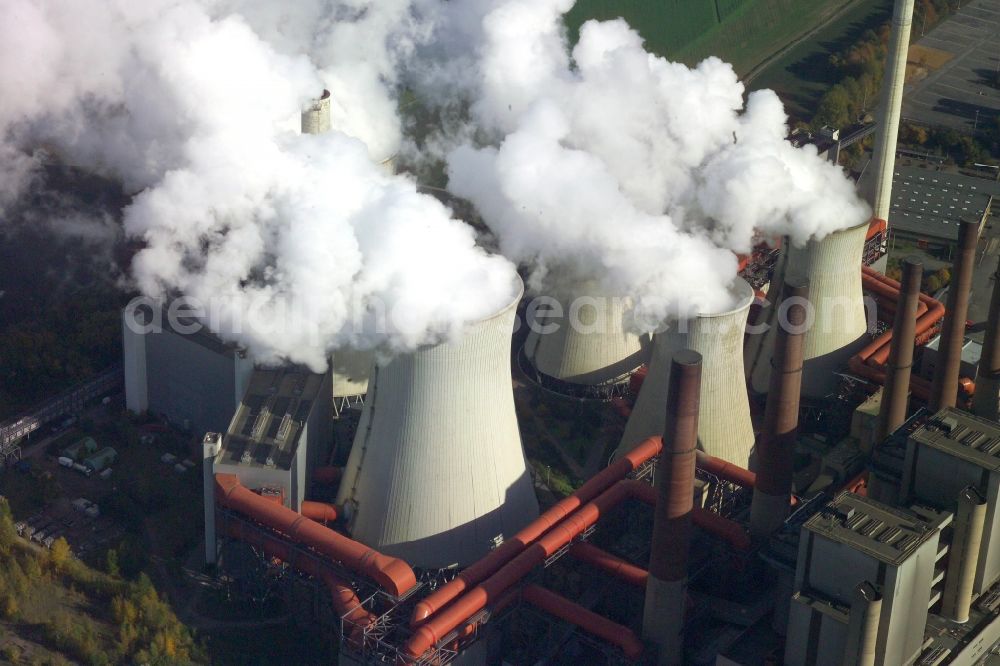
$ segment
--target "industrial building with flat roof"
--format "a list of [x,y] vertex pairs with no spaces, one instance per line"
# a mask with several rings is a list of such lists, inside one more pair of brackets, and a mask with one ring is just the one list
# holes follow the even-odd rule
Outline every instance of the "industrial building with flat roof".
[[982,224],[990,213],[994,198],[1000,195],[1000,183],[961,174],[910,166],[898,166],[894,173],[891,214],[893,234],[900,237],[913,238],[930,244],[951,245],[957,240],[959,224],[963,220],[973,220]]
[[853,603],[857,587],[866,583],[875,587],[881,597],[879,632],[876,646],[877,664],[911,664],[922,650],[923,636],[939,552],[938,545],[940,531],[950,520],[952,515],[927,513],[923,516],[900,510],[851,493],[843,493],[804,524],[800,541],[795,587],[789,619],[785,664],[843,664],[845,652],[850,650],[849,629]]
[[224,431],[242,397],[255,364],[239,347],[224,342],[197,321],[179,318],[174,327],[165,307],[159,314],[144,308],[124,310],[122,321],[126,406],[131,412],[153,414],[162,417],[179,428],[196,433]]
[[331,376],[329,372],[321,375],[300,368],[256,369],[251,378],[246,393],[224,437],[214,465],[216,473],[238,474],[246,484],[256,488],[266,488],[278,494],[291,509],[299,510],[304,499],[311,471],[324,462],[330,446],[330,422],[332,415]]

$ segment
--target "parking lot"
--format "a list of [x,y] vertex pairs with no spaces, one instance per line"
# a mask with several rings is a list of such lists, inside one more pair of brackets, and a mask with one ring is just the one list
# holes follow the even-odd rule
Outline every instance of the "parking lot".
[[19,535],[24,538],[44,547],[51,547],[52,542],[61,537],[66,539],[73,553],[79,558],[92,563],[104,564],[101,560],[107,548],[116,545],[123,535],[123,529],[106,516],[99,514],[99,509],[87,511],[79,501],[75,507],[72,499],[60,498],[43,510],[24,520],[17,522],[15,526]]
[[[972,0],[963,4],[957,13],[916,42],[917,46],[951,55],[946,62],[923,79],[908,87],[904,100],[903,117],[924,124],[950,128],[969,133],[995,124],[1000,111],[1000,90],[996,83],[996,73],[1000,67],[1000,0]],[[915,23],[912,29],[918,34],[922,27]]]

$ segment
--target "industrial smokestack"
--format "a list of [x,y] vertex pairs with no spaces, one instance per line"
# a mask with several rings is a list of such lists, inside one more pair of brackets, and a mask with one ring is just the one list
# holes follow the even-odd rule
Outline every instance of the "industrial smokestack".
[[994,275],[994,285],[986,330],[984,336],[982,354],[976,378],[976,389],[973,400],[973,411],[976,415],[995,421],[1000,419],[1000,264]]
[[843,666],[875,666],[882,601],[882,596],[870,582],[866,581],[856,586],[851,604],[844,658],[842,662]]
[[736,307],[723,312],[701,314],[690,320],[679,322],[673,329],[655,335],[649,370],[626,427],[617,455],[622,455],[647,438],[663,432],[663,411],[667,401],[671,361],[677,352],[685,348],[697,351],[703,358],[703,376],[699,418],[699,441],[701,449],[709,454],[745,468],[754,442],[754,435],[743,371],[743,339],[749,308],[754,298],[754,291],[747,282],[738,278],[731,289]]
[[629,376],[644,362],[643,346],[639,335],[626,329],[625,319],[629,304],[627,300],[619,297],[585,296],[582,289],[576,297],[558,300],[562,316],[549,316],[534,323],[525,345],[525,355],[538,373],[538,380],[545,388],[561,393],[580,396],[611,397],[611,388],[627,381]]
[[959,224],[958,244],[955,257],[951,284],[949,288],[945,315],[939,340],[937,364],[935,370],[930,401],[932,411],[937,411],[945,407],[954,407],[957,401],[958,381],[961,368],[961,359],[979,231],[979,225],[976,221],[965,220]]
[[968,621],[975,579],[988,504],[975,488],[969,487],[960,492],[952,540],[949,550],[949,560],[945,580],[941,611],[943,615],[958,623],[964,623]]
[[643,633],[645,638],[657,644],[660,650],[658,664],[672,666],[682,663],[683,634],[689,547],[692,527],[693,495],[699,427],[699,403],[701,388],[702,356],[691,350],[685,349],[676,352],[671,361],[666,408],[666,422],[663,438],[663,447],[655,477],[658,497],[655,510],[650,560],[643,615]]
[[469,326],[460,341],[439,344],[377,364],[337,500],[347,511],[349,530],[355,539],[423,568],[436,569],[455,565],[464,566],[486,555],[500,540],[514,533],[539,514],[532,482],[526,467],[514,406],[510,369],[510,344],[516,308],[521,289],[503,311]]
[[900,286],[900,299],[897,305],[893,327],[893,334],[875,437],[876,446],[905,422],[908,407],[909,389],[915,342],[916,314],[919,302],[923,265],[916,257],[907,257],[902,263],[902,278]]
[[803,360],[803,348],[807,314],[809,284],[800,278],[788,278],[784,284],[781,304],[779,308],[769,392],[765,412],[764,428],[756,449],[757,473],[751,508],[750,531],[755,538],[765,538],[781,526],[788,514],[790,495],[792,489],[794,449],[798,427]]
[[[835,370],[843,366],[862,342],[867,329],[861,271],[862,257],[869,224],[865,223],[833,233],[818,241],[811,241],[801,248],[792,246],[786,239],[783,252],[788,254],[784,277],[772,281],[772,288],[786,279],[805,279],[810,286],[810,300],[814,317],[805,335],[802,395],[811,398],[823,398],[836,389],[838,380]],[[751,381],[754,390],[762,394],[769,389],[771,367],[768,356],[762,355],[751,370]],[[770,326],[763,342],[765,353],[774,347],[772,341],[776,331],[772,321],[777,313],[769,312]]]
[[[333,371],[332,380],[335,414],[339,413],[346,400],[366,395],[374,356],[371,351],[360,351],[348,348],[342,348],[333,353],[330,360]],[[331,93],[325,89],[322,95],[301,112],[301,133],[316,135],[331,131]]]
[[870,192],[869,201],[877,219],[889,220],[896,148],[898,135],[913,12],[915,0],[896,0],[881,99],[879,117],[874,146],[872,169],[872,185],[867,188]]
[[221,449],[222,441],[222,434],[210,432],[203,437],[202,450],[203,491],[205,546],[205,558],[206,564],[215,564],[217,557],[217,538],[215,516],[215,494],[214,461]]
[[331,96],[329,90],[324,90],[321,96],[304,109],[301,114],[301,132],[304,134],[322,134],[331,130]]

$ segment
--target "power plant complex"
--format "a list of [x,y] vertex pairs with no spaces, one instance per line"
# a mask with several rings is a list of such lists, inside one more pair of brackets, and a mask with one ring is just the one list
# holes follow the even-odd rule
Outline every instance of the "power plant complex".
[[[295,610],[338,646],[341,664],[653,664],[924,665],[981,663],[1000,636],[1000,281],[996,281],[978,369],[961,363],[979,225],[963,224],[946,304],[920,292],[922,264],[906,259],[900,282],[881,274],[913,0],[897,0],[875,154],[861,187],[876,211],[872,220],[797,247],[783,238],[780,252],[750,257],[731,286],[731,306],[662,325],[651,337],[635,333],[628,294],[604,295],[587,281],[550,297],[550,307],[518,334],[523,286],[506,307],[466,327],[464,336],[386,359],[364,350],[337,349],[325,374],[298,367],[255,367],[239,349],[207,336],[192,340],[173,330],[153,333],[125,322],[125,360],[129,409],[161,413],[204,436],[205,557],[235,584],[271,572]],[[553,492],[543,466],[532,465],[524,451],[529,427],[514,391],[528,391],[539,404],[607,411],[618,426],[606,448],[584,453],[596,463],[569,494]],[[330,95],[326,93],[301,114],[303,133],[330,130]],[[218,404],[201,402],[180,385],[184,376],[213,392]],[[916,373],[917,362],[933,340],[935,359],[931,376]]]

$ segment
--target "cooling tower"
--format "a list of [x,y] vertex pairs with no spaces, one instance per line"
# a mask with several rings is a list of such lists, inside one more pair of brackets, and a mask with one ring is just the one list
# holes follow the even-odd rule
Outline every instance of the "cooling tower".
[[347,513],[349,530],[355,539],[423,568],[436,569],[454,565],[464,566],[486,555],[500,540],[513,534],[538,515],[538,506],[524,457],[513,400],[510,349],[514,319],[521,289],[504,310],[470,326],[461,340],[419,350],[374,366],[368,396],[337,499]]
[[738,278],[733,288],[734,308],[728,311],[701,315],[693,319],[674,326],[674,330],[655,334],[648,373],[626,427],[617,455],[627,452],[646,438],[663,432],[671,361],[677,351],[688,348],[700,353],[703,359],[698,433],[699,447],[711,455],[745,468],[755,440],[743,371],[743,340],[749,308],[754,299],[754,291],[746,281]]
[[[786,240],[783,252],[787,252],[786,274],[810,283],[811,322],[805,334],[802,396],[806,398],[822,398],[836,390],[839,380],[836,372],[846,365],[848,359],[864,341],[867,325],[861,274],[862,256],[869,226],[868,221],[855,227],[835,232],[818,241],[811,241],[799,249]],[[754,391],[764,394],[768,389],[770,374],[770,351],[773,347],[777,308],[771,307],[767,313],[768,331],[762,334],[761,352],[749,370]],[[783,278],[776,276],[771,288],[779,288]]]
[[640,336],[627,330],[625,319],[629,304],[627,299],[618,297],[584,296],[585,289],[576,298],[560,298],[561,317],[550,316],[535,322],[525,344],[524,353],[536,372],[535,377],[540,385],[555,392],[582,397],[610,398],[612,389],[627,382],[629,376],[644,362],[643,349]]

